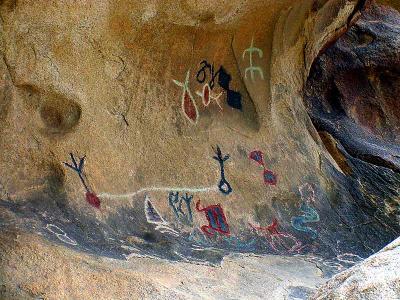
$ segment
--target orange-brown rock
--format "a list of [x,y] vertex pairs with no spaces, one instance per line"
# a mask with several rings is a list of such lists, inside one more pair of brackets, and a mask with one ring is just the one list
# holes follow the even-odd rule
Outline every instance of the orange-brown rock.
[[[325,85],[318,86],[317,63],[342,40],[353,34],[363,41],[365,37],[353,31],[369,20],[378,26],[383,23],[397,32],[396,24],[386,24],[384,20],[399,20],[395,10],[377,7],[372,1],[345,0],[189,1],[143,1],[111,0],[107,1],[3,0],[0,4],[0,53],[0,241],[1,265],[0,291],[6,298],[39,297],[46,299],[219,298],[245,297],[238,288],[245,285],[248,297],[263,298],[268,284],[258,290],[262,269],[277,264],[303,264],[303,259],[315,260],[328,276],[379,250],[398,235],[400,177],[396,165],[400,154],[392,149],[378,161],[361,155],[330,128],[320,128],[309,101],[312,93],[322,97]],[[271,279],[277,296],[305,297],[323,278],[308,264],[303,271],[309,278],[303,280],[299,272],[286,276],[297,283],[289,287]],[[398,130],[382,123],[380,115],[355,104],[346,111],[357,126],[378,125],[385,129],[385,137]],[[362,103],[360,86],[350,84],[341,90],[350,99]],[[386,116],[396,125],[399,119],[392,102]],[[197,273],[192,282],[180,285],[179,279]],[[255,268],[241,273],[241,260]],[[391,14],[371,14],[371,7]],[[394,101],[397,88],[384,101]],[[395,82],[391,72],[383,82]],[[335,68],[323,68],[328,77]],[[225,280],[217,281],[224,274],[233,274]],[[340,102],[335,93],[331,93],[332,101]],[[350,57],[348,62],[351,67],[357,58]],[[365,143],[375,132],[362,137]],[[385,53],[388,59],[397,49]],[[304,255],[301,259],[285,256]],[[339,58],[332,56],[333,66]],[[369,74],[360,69],[363,78]],[[274,254],[279,256],[251,256]]]

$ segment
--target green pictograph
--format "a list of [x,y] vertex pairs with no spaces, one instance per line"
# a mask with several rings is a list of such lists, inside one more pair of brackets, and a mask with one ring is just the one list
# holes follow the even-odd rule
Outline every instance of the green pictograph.
[[254,37],[252,37],[252,39],[250,47],[243,51],[243,60],[245,59],[246,55],[247,52],[249,56],[249,64],[250,66],[245,69],[245,79],[247,79],[247,75],[249,71],[250,72],[250,76],[252,81],[255,81],[255,73],[258,72],[263,80],[264,80],[264,75],[262,70],[260,66],[255,66],[253,63],[253,55],[254,53],[258,53],[259,58],[263,58],[263,52],[260,48],[254,47]]

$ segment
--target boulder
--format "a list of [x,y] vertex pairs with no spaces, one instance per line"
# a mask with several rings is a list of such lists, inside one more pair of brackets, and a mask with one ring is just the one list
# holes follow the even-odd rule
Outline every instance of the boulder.
[[336,275],[321,287],[318,290],[310,299],[315,300],[326,300],[343,299],[354,300],[358,299],[369,300],[379,299],[392,300],[400,299],[400,271],[398,267],[400,262],[400,238],[398,238],[380,251],[366,259],[360,263],[347,270]]

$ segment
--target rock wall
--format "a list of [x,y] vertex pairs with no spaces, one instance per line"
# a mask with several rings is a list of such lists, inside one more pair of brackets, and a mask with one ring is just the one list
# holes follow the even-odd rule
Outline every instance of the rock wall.
[[[320,126],[309,103],[312,92],[323,95],[318,81],[323,77],[315,70],[337,38],[345,39],[368,22],[386,22],[396,35],[398,14],[390,10],[382,11],[367,1],[326,0],[322,1],[152,1],[119,1],[1,1],[1,24],[0,177],[2,227],[43,235],[47,239],[73,249],[101,256],[123,259],[133,254],[175,260],[217,264],[229,252],[240,252],[282,254],[314,254],[354,262],[373,253],[394,239],[399,233],[398,215],[399,183],[397,164],[399,152],[397,147],[378,163],[348,150],[342,139],[356,138],[358,127],[351,131],[335,127],[338,133]],[[356,61],[353,56],[346,67],[351,68]],[[334,72],[334,68],[324,68],[325,73]],[[366,143],[369,136],[359,136]],[[389,116],[398,123],[397,115]]]
[[399,207],[398,188],[400,182],[399,171],[399,117],[397,111],[400,88],[400,71],[399,32],[400,15],[397,11],[371,3],[354,23],[348,32],[337,40],[334,45],[322,53],[314,62],[305,89],[306,105],[314,124],[327,148],[345,173],[347,188],[362,210],[379,222],[354,229],[363,231],[364,240],[373,237],[377,223],[386,226],[386,234],[395,234],[399,231],[398,212]]
[[381,1],[376,1],[380,4],[394,8],[398,10],[399,12],[400,10],[400,2],[392,0],[379,0]]

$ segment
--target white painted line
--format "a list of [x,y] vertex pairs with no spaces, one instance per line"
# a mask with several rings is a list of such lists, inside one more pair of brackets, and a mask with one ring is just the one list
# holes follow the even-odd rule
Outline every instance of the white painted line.
[[201,193],[218,191],[218,187],[216,186],[212,186],[214,187],[196,187],[192,188],[184,187],[151,187],[143,188],[131,193],[123,194],[116,194],[102,193],[98,194],[98,197],[104,198],[117,199],[130,198],[142,193],[146,192],[157,191],[171,191],[180,192]]

